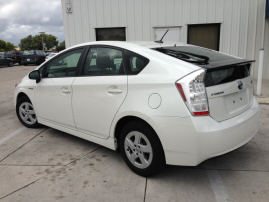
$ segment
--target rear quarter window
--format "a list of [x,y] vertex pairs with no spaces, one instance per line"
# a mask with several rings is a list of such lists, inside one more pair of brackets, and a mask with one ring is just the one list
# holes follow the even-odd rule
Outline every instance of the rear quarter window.
[[124,50],[125,63],[126,71],[128,75],[135,75],[141,72],[146,66],[149,62],[149,59],[146,58],[136,53],[126,50]]

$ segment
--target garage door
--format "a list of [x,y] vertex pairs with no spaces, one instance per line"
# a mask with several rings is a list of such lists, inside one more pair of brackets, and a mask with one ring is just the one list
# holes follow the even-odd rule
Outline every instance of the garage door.
[[181,36],[181,27],[166,27],[164,28],[155,28],[155,41],[160,40],[167,30],[168,28],[169,30],[168,32],[163,39],[163,41],[169,41],[180,42]]
[[199,46],[219,51],[219,47],[220,29],[220,24],[203,24],[201,25],[188,25],[188,42],[186,43]]

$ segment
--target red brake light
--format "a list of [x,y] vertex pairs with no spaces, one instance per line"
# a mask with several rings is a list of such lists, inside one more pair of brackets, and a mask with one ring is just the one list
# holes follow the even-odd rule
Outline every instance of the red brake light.
[[197,116],[202,115],[209,115],[209,111],[204,111],[202,112],[193,112],[193,115]]
[[15,56],[15,60],[17,57],[18,56]]
[[185,95],[181,84],[180,83],[176,83],[176,85],[182,97],[185,102],[187,101]]
[[181,95],[181,96],[189,110],[194,116],[209,115],[209,109],[207,96],[204,81],[205,71],[203,70],[198,70],[182,78],[176,82],[176,85]]
[[36,60],[36,55],[35,58]]

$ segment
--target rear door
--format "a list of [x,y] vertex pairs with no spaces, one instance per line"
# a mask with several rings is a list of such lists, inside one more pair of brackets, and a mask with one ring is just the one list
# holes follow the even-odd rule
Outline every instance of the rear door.
[[46,64],[41,81],[34,86],[35,98],[35,108],[37,112],[37,116],[45,121],[52,122],[59,125],[76,130],[72,110],[72,99],[73,91],[71,86],[76,76],[78,68],[80,64],[80,59],[83,52],[85,48],[76,48],[63,53]]
[[103,47],[101,46],[97,46],[93,47],[90,47],[80,76],[75,79],[72,85],[73,94],[72,103],[75,122],[78,129],[78,131],[101,138],[108,138],[111,124],[116,113],[123,102],[127,94],[127,77],[124,70],[123,57],[123,53],[121,49],[108,46]]

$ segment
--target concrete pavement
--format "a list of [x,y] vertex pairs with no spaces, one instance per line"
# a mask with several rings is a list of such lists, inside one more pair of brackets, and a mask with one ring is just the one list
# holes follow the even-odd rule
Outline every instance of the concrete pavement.
[[269,105],[262,104],[262,120],[261,127],[257,135],[247,144],[239,149],[222,156],[211,159],[195,167],[168,166],[159,174],[150,178],[144,178],[136,175],[126,166],[120,154],[95,144],[54,129],[45,127],[37,129],[24,128],[16,116],[13,103],[14,84],[18,81],[28,72],[36,68],[33,66],[18,66],[12,67],[0,67],[0,197],[0,201],[104,201],[218,201],[261,201],[268,202],[269,194]]

